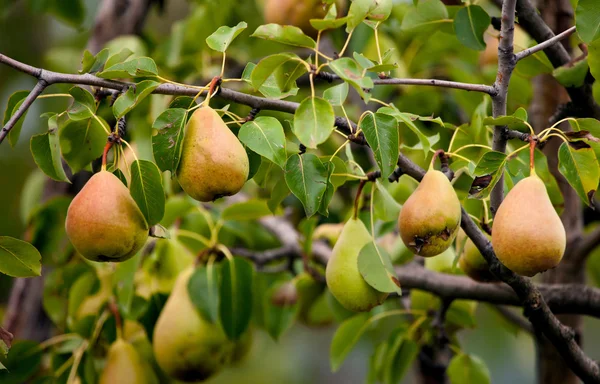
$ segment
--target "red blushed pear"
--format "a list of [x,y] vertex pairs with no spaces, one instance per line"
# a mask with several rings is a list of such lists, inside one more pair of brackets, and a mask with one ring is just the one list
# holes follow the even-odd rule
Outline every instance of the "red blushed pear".
[[[313,37],[317,37],[317,30],[313,28],[309,21],[312,19],[321,19],[325,17],[328,9],[324,0],[266,0],[264,3],[264,12],[265,24],[273,23],[283,25],[292,25],[300,28],[306,34]],[[336,9],[339,17],[341,17],[346,7],[346,0],[336,0]]]
[[93,175],[73,200],[68,209],[65,226],[67,235],[76,250],[85,258],[95,261],[108,261],[117,262],[127,260],[137,253],[146,242],[148,235],[148,225],[142,213],[125,185],[112,173],[103,170]]
[[544,183],[533,171],[530,176],[519,181],[507,195],[497,211],[493,224],[492,237],[492,245],[499,260],[507,267],[518,274],[526,276],[532,276],[557,266],[563,257],[566,245],[566,233],[561,220],[552,205]]
[[183,190],[190,196],[196,200],[204,202],[213,201],[221,197],[234,195],[241,190],[247,179],[249,172],[249,160],[244,148],[237,138],[226,125],[217,112],[208,106],[203,106],[194,112],[188,123],[182,148],[181,160],[177,172],[177,178]]

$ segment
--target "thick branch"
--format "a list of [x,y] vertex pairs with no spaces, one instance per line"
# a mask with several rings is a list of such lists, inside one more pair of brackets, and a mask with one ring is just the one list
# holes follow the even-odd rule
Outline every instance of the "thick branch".
[[520,52],[516,53],[516,61],[518,61],[536,53],[549,47],[557,43],[571,35],[576,31],[576,27],[574,26],[561,33],[533,47],[524,50]]

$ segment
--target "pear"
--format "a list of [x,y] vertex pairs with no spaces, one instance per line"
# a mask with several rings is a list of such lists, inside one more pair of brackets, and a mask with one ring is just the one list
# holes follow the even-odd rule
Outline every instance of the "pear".
[[401,209],[398,222],[401,237],[405,245],[415,254],[426,257],[438,255],[448,248],[452,243],[458,231],[461,220],[461,206],[457,195],[448,179],[442,172],[432,169],[426,173],[418,187],[407,200]]
[[[264,3],[264,13],[265,23],[274,23],[282,25],[292,25],[300,28],[306,34],[313,37],[317,36],[317,30],[312,27],[310,23],[310,19],[321,19],[325,17],[327,8],[324,0],[266,0]],[[339,18],[341,16],[346,7],[346,0],[336,0],[336,7]]]
[[217,373],[225,364],[230,362],[234,352],[235,344],[228,340],[224,332],[218,324],[211,324],[203,318],[193,305],[188,294],[188,282],[195,268],[191,267],[182,272],[178,277],[172,292],[160,314],[154,329],[153,346],[156,359],[162,370],[171,377],[182,381],[191,382],[205,380]]
[[184,191],[195,200],[206,202],[213,201],[221,197],[233,195],[240,191],[247,179],[249,172],[249,161],[246,151],[237,138],[226,125],[216,111],[205,105],[195,111],[188,122],[182,147],[181,158],[177,173],[179,183]]
[[361,250],[366,244],[373,240],[362,221],[352,217],[345,225],[332,251],[331,257],[327,264],[326,271],[326,279],[327,285],[331,293],[346,309],[357,312],[367,311],[384,302],[389,294],[380,292],[371,287],[363,278],[358,268],[358,257]]
[[249,354],[252,348],[253,342],[253,332],[250,327],[240,338],[235,344],[234,349],[232,354],[231,363],[234,364],[240,364],[245,361]]
[[105,365],[99,380],[99,384],[111,384],[125,382],[129,384],[146,384],[159,383],[153,372],[144,366],[144,362],[134,347],[129,343],[119,338],[110,346]]
[[76,319],[79,320],[86,316],[92,315],[96,316],[100,311],[104,305],[109,300],[112,295],[112,278],[113,274],[111,269],[107,268],[97,268],[97,274],[100,286],[97,292],[91,295],[88,295],[84,298],[76,312]]
[[[467,237],[464,231],[461,230],[457,236],[456,245],[457,249],[461,250],[458,263],[462,271],[473,280],[481,282],[494,282],[499,280],[489,271],[489,265],[471,239]],[[486,234],[486,236],[490,241],[492,237]]]
[[507,267],[518,274],[526,276],[531,276],[557,266],[562,258],[566,245],[566,233],[564,227],[551,202],[544,183],[537,175],[533,174],[517,183],[513,189],[509,192],[497,211],[493,224],[492,239],[492,245],[499,260]]
[[68,209],[65,225],[67,234],[75,249],[85,258],[95,261],[110,261],[117,262],[126,260],[134,256],[145,243],[148,236],[148,225],[142,213],[131,196],[126,186],[112,173],[105,171],[94,174],[72,201]]

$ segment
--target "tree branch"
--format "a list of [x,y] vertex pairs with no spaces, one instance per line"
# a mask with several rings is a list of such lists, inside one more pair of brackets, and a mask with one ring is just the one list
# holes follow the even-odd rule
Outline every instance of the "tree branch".
[[533,47],[524,50],[515,54],[517,62],[525,58],[549,47],[557,43],[571,35],[576,31],[576,26],[574,26],[557,35]]
[[44,90],[46,88],[47,84],[44,79],[40,79],[35,86],[22,103],[17,110],[11,117],[4,127],[0,131],[0,144],[23,115],[24,115],[27,110]]
[[480,92],[488,94],[493,96],[497,93],[496,89],[491,86],[480,84],[474,84],[434,79],[421,79],[399,78],[390,78],[388,79],[376,79],[373,81],[375,85],[414,85],[433,86],[458,89],[469,91]]

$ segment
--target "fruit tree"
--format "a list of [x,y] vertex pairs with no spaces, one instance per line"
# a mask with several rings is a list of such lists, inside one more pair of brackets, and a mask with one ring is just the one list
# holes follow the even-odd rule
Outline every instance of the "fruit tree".
[[600,318],[600,232],[596,193],[600,179],[600,39],[600,2],[594,0],[149,0],[0,2],[0,99],[5,107],[0,132],[1,195],[0,252],[0,383],[174,383],[178,382],[319,383],[488,383],[493,382],[600,383],[600,351],[592,343],[597,324],[584,327],[584,319]]

